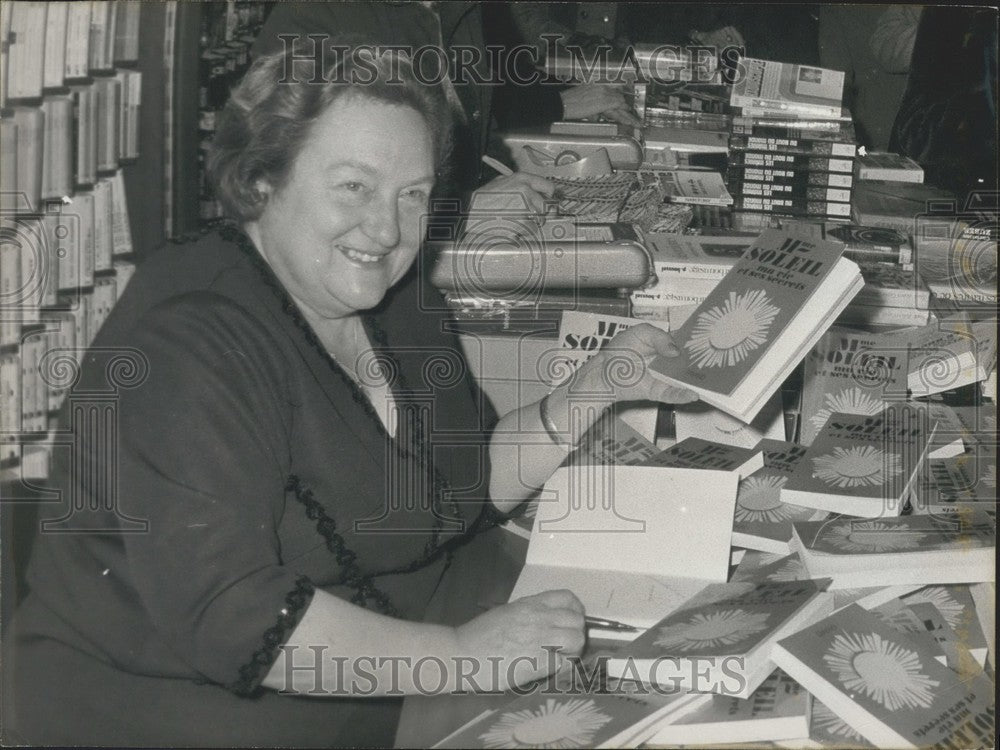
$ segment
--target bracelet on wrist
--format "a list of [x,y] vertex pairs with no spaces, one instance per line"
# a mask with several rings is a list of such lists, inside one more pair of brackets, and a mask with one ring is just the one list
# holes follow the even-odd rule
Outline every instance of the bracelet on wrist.
[[539,412],[540,420],[551,440],[556,444],[569,450],[573,449],[573,444],[559,430],[552,418],[548,410],[548,399],[552,392],[548,392],[539,402]]

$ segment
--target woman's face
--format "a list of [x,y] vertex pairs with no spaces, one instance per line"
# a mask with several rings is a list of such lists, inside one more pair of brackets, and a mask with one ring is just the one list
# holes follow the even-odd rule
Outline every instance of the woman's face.
[[256,186],[268,196],[263,213],[246,227],[283,285],[309,318],[337,318],[376,306],[413,263],[422,240],[423,221],[434,177],[431,135],[423,118],[412,108],[370,99],[360,95],[350,95],[335,101],[315,123],[292,167],[284,185],[277,187],[261,180]]

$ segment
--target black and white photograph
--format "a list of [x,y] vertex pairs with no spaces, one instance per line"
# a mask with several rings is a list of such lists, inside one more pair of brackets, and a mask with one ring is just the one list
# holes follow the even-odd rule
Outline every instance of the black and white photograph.
[[0,747],[138,748],[926,748],[976,750],[995,747],[998,280],[998,7],[994,5],[480,0],[0,0]]

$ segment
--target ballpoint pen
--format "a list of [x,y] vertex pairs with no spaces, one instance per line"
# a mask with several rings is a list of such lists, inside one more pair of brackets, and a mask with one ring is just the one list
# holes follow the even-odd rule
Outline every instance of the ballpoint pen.
[[595,629],[608,630],[622,632],[639,632],[640,628],[628,624],[613,620],[589,616],[585,616],[585,624],[588,629]]
[[[641,628],[614,620],[590,616],[585,616],[585,626],[590,629],[598,629],[622,632],[639,632]],[[494,606],[500,606],[503,602],[495,604],[488,604],[480,602],[477,606],[480,610],[489,609]]]

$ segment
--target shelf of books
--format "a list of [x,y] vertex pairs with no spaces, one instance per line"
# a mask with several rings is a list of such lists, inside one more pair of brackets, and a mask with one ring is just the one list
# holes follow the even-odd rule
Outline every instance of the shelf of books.
[[211,224],[221,218],[221,209],[207,176],[206,163],[208,148],[215,133],[215,118],[226,102],[230,90],[249,67],[251,46],[265,18],[269,4],[248,0],[228,0],[224,2],[167,3],[164,53],[165,86],[164,131],[165,192],[164,223],[166,236],[173,238],[181,237]]
[[66,384],[57,376],[60,353],[73,357],[88,346],[131,278],[135,257],[124,171],[140,159],[140,112],[143,99],[143,73],[140,67],[140,27],[145,9],[142,2],[25,2],[2,4],[4,72],[0,122],[0,160],[2,164],[0,272],[0,383],[3,425],[0,434],[0,464],[5,479],[46,477],[48,470],[50,424],[65,394]]

